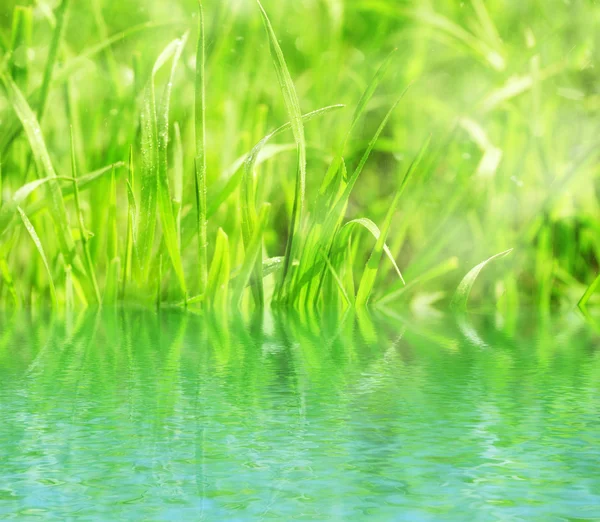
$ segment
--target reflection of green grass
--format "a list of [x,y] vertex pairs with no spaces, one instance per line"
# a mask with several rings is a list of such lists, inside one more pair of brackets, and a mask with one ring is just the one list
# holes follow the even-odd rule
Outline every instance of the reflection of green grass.
[[[292,312],[256,314],[249,320],[232,313],[227,321],[178,311],[108,310],[75,313],[71,322],[56,319],[55,314],[0,314],[0,395],[3,399],[0,441],[3,457],[0,492],[13,491],[0,505],[0,511],[27,515],[30,508],[70,519],[75,511],[87,519],[171,519],[173,506],[190,507],[178,520],[198,520],[199,505],[204,505],[205,519],[239,519],[257,519],[268,509],[277,520],[312,513],[315,519],[338,519],[331,505],[357,506],[357,515],[343,520],[363,520],[367,504],[374,519],[395,520],[410,507],[416,514],[412,519],[466,520],[493,509],[497,519],[507,518],[516,504],[533,520],[545,520],[557,513],[596,509],[598,426],[597,406],[600,360],[594,347],[598,336],[583,323],[564,316],[545,326],[524,316],[514,336],[494,327],[494,317],[476,316],[461,325],[448,318],[423,323],[359,313],[325,319]],[[567,504],[563,493],[573,487]]]
[[[600,11],[592,2],[570,6],[558,1],[530,4],[472,1],[461,4],[444,0],[420,2],[326,0],[310,2],[204,2],[202,18],[192,0],[111,3],[94,0],[89,8],[64,0],[53,11],[47,2],[23,3],[7,2],[0,9],[0,147],[2,206],[0,213],[0,302],[5,305],[53,302],[68,309],[97,302],[170,303],[221,310],[232,303],[245,309],[272,304],[302,308],[324,305],[335,310],[376,301],[390,305],[450,299],[463,274],[495,253],[514,248],[513,255],[485,270],[480,283],[467,292],[475,303],[494,303],[507,316],[521,306],[536,305],[542,312],[578,303],[594,305],[600,250],[596,120],[600,96],[594,60],[595,33]],[[24,188],[37,178],[47,180],[21,200]]]

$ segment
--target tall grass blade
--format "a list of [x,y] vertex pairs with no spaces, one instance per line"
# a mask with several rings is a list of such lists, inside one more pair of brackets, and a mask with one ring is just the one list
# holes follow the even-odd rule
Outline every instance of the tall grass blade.
[[268,16],[261,3],[257,0],[268,37],[276,73],[286,106],[298,152],[298,160],[294,201],[285,255],[285,260],[279,292],[283,290],[286,284],[288,275],[298,242],[297,235],[302,221],[304,202],[306,178],[306,145],[301,111],[298,97],[282,51]]
[[161,218],[162,230],[166,247],[174,269],[183,295],[187,293],[186,285],[180,251],[179,237],[177,223],[174,213],[168,178],[168,152],[169,130],[169,115],[170,99],[174,75],[177,66],[187,39],[187,34],[176,42],[174,50],[171,71],[163,94],[157,121],[158,129],[158,159],[159,163],[158,170],[159,179],[158,198],[159,213]]
[[184,156],[180,125],[176,122],[174,126],[175,135],[174,146],[174,184],[172,201],[176,224],[177,232],[177,239],[181,248],[181,213],[183,201],[184,166]]
[[167,245],[182,291],[185,287],[179,254],[170,196],[168,192],[168,184],[166,180],[168,131],[168,110],[171,86],[167,84],[161,105],[160,119],[157,113],[155,89],[154,85],[156,74],[173,56],[174,66],[178,60],[185,39],[176,39],[167,45],[155,62],[150,79],[145,89],[141,120],[142,160],[141,192],[140,213],[138,221],[140,227],[139,250],[142,280],[147,280],[155,237],[157,214],[159,210]]
[[[407,87],[388,111],[370,142],[358,165],[350,177],[342,194],[335,198],[335,188],[330,188],[328,198],[336,203],[325,205],[323,201],[319,204],[327,209],[325,219],[321,229],[323,234],[316,240],[324,250],[329,251],[334,243],[336,234],[340,227],[345,214],[350,195],[363,169],[381,134],[385,128],[392,114],[409,88]],[[295,291],[295,295],[299,295],[301,288],[308,282],[311,286],[313,284],[314,270],[314,264],[316,259],[316,255],[311,255],[315,247],[305,249],[305,257],[303,265],[308,265],[308,270],[304,269],[305,275],[310,271],[309,282],[305,277],[303,282],[300,286],[296,285]],[[318,293],[322,288],[325,274],[325,270],[320,270],[320,275],[317,288]],[[313,301],[315,295],[310,293],[310,286],[309,288],[308,300]],[[345,164],[342,160],[342,172],[345,173]]]
[[195,182],[197,221],[196,225],[198,250],[199,290],[202,295],[206,290],[208,279],[207,223],[206,182],[207,163],[206,154],[206,62],[204,14],[201,0],[198,0],[199,19],[198,28],[198,38],[196,54],[195,99],[195,124],[196,156],[194,165],[195,169]]
[[134,190],[135,183],[134,172],[133,147],[130,147],[129,162],[129,169],[128,178],[126,182],[128,207],[127,220],[127,231],[126,242],[125,261],[123,267],[123,275],[121,295],[122,300],[125,296],[126,286],[131,279],[134,268],[137,275],[139,272],[140,266],[137,248],[137,223],[136,219],[137,213],[137,207]]
[[145,92],[141,118],[141,141],[142,153],[140,206],[138,219],[139,227],[139,249],[142,281],[146,279],[149,268],[155,236],[157,212],[158,173],[157,128],[156,115],[152,98],[152,87],[148,85]]

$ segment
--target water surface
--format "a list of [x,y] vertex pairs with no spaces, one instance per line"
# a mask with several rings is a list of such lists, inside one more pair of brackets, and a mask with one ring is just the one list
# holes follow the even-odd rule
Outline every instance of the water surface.
[[598,334],[578,317],[561,318],[543,325],[523,319],[518,326],[500,326],[495,318],[440,319],[423,322],[394,318],[349,316],[329,321],[288,316],[230,320],[225,323],[182,313],[118,312],[87,313],[69,320],[27,315],[3,317],[0,338],[0,519],[31,520],[359,520],[456,521],[521,520],[525,521],[600,520],[600,355]]

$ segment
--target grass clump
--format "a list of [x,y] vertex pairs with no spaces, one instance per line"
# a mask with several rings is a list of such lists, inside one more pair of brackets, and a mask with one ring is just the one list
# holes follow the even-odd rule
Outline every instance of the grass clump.
[[[272,306],[307,310],[375,305],[391,307],[438,301],[456,309],[481,305],[506,313],[533,304],[543,313],[562,307],[594,305],[600,251],[594,114],[599,106],[593,62],[594,30],[589,20],[600,15],[597,5],[584,5],[561,26],[564,7],[529,6],[524,10],[475,0],[459,8],[456,3],[341,2],[324,6],[271,1],[238,3],[149,1],[143,15],[128,1],[118,7],[95,0],[90,13],[74,2],[62,0],[52,13],[28,4],[3,6],[0,12],[0,151],[2,206],[0,213],[0,303],[6,306],[51,302],[55,307],[126,302],[211,309],[222,313],[231,307],[249,310]],[[502,252],[514,247],[512,256],[485,271],[480,285],[472,285],[491,252]],[[23,229],[33,241],[23,241]]]

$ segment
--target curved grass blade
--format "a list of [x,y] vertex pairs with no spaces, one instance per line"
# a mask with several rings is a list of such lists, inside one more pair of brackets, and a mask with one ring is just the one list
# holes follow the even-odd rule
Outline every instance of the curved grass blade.
[[[42,132],[37,119],[21,92],[12,79],[1,74],[0,79],[4,85],[9,101],[20,120],[26,132],[39,173],[45,173],[46,177],[51,178],[57,177],[45,144]],[[50,180],[49,185],[52,198],[52,215],[56,228],[59,242],[66,264],[73,265],[76,258],[75,244],[71,234],[70,226],[61,190],[57,180]]]
[[[335,239],[335,235],[345,215],[349,197],[369,157],[392,114],[404,96],[409,87],[407,87],[388,111],[370,142],[358,165],[348,180],[348,182],[343,192],[337,199],[335,203],[327,213],[323,227],[323,236],[319,240],[323,248],[330,249]],[[318,289],[322,287],[324,275],[324,271],[321,272]],[[333,192],[330,197],[334,198]],[[341,166],[345,167],[343,161]]]
[[[89,189],[93,186],[95,182],[102,178],[105,174],[123,166],[123,162],[118,162],[114,164],[92,172],[82,176],[77,179],[77,185],[80,192],[83,190]],[[27,209],[27,215],[32,218],[48,208],[48,201],[44,199],[32,203]],[[74,197],[74,192],[72,178],[66,177],[56,177],[57,180],[69,180],[69,184],[61,185],[61,189],[64,201]]]
[[297,237],[302,220],[304,203],[306,176],[306,145],[301,111],[298,97],[282,51],[268,16],[261,3],[257,0],[265,28],[268,36],[275,69],[279,83],[284,99],[298,151],[298,160],[294,201],[285,256],[283,272],[278,292],[280,295],[287,283],[288,275],[297,245],[299,241]]
[[[377,225],[371,220],[367,218],[358,218],[345,223],[344,225],[340,230],[339,235],[340,239],[338,241],[338,251],[345,249],[347,246],[349,236],[355,226],[359,225],[366,229],[374,237],[377,242],[381,236],[381,232]],[[384,242],[383,251],[390,261],[400,280],[404,285],[405,282],[402,274],[388,245]]]
[[514,249],[509,249],[509,250],[502,252],[491,257],[476,266],[470,271],[467,274],[460,283],[454,295],[450,304],[450,308],[454,311],[461,312],[466,311],[468,299],[473,286],[482,269],[493,260],[501,258],[511,253]]
[[34,243],[35,246],[41,258],[49,279],[50,288],[53,305],[57,310],[58,306],[58,301],[53,278],[42,244],[36,231],[29,219],[20,206],[17,206],[17,210],[21,218],[26,229]]
[[57,177],[48,177],[30,182],[16,190],[11,200],[7,201],[0,209],[0,235],[6,231],[10,224],[17,210],[17,206],[21,205],[27,197],[33,193],[36,189],[45,184],[60,179],[67,180],[71,180],[72,178],[65,177],[61,178]]

